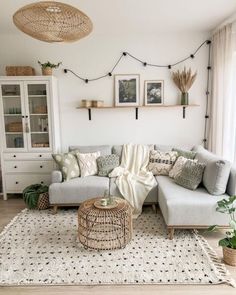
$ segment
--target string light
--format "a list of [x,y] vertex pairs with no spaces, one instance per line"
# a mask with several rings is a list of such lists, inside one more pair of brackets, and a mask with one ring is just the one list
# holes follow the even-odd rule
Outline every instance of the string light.
[[[211,40],[207,40],[202,43],[199,46],[195,51],[193,54],[191,54],[187,57],[175,63],[167,65],[163,65],[153,64],[145,62],[129,53],[130,52],[123,52],[122,54],[115,64],[112,69],[108,74],[100,76],[96,78],[90,79],[84,78],[69,69],[64,69],[64,73],[68,73],[69,72],[71,73],[78,78],[86,83],[93,81],[99,80],[109,76],[110,77],[111,77],[113,72],[115,69],[119,64],[123,58],[124,57],[128,56],[133,59],[137,61],[143,65],[144,67],[149,66],[149,67],[166,68],[170,70],[171,69],[175,66],[180,64],[184,62],[189,59],[194,59],[199,50],[203,47],[204,44],[210,45],[211,44]],[[211,68],[209,65],[207,69],[210,70]]]

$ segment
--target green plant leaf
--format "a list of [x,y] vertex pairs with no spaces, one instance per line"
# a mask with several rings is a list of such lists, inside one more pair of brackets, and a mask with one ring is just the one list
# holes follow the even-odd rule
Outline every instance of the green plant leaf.
[[209,226],[207,229],[207,232],[214,232],[218,227],[218,225],[211,225],[213,226]]
[[231,220],[230,223],[230,227],[234,230],[236,230],[236,221],[235,220]]
[[236,236],[235,236],[230,239],[231,248],[236,249]]
[[231,244],[230,243],[228,239],[229,238],[223,238],[225,239],[221,239],[219,242],[219,246],[226,247],[227,247]]

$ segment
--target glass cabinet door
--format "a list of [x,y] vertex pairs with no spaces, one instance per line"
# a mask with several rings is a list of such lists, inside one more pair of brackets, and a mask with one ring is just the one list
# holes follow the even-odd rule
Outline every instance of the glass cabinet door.
[[49,118],[48,114],[49,110],[48,99],[48,83],[40,83],[27,83],[26,88],[27,86],[27,99],[29,114],[29,116],[26,127],[26,130],[29,134],[29,148],[34,150],[35,149],[46,149],[50,148]]
[[22,88],[20,83],[10,84],[1,84],[1,94],[2,102],[3,118],[3,122],[5,134],[5,144],[7,149],[24,149],[26,144],[25,137],[23,131],[23,123],[24,105],[23,101]]

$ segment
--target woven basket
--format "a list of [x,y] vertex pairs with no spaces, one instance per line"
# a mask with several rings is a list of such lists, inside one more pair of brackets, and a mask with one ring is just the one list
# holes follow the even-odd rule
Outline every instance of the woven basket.
[[236,266],[236,249],[226,248],[228,247],[223,247],[223,259],[225,263],[232,266]]
[[35,69],[29,66],[7,66],[5,69],[7,77],[8,76],[35,76]]
[[52,68],[50,67],[45,67],[47,68],[42,68],[42,75],[51,76],[53,72]]
[[48,209],[50,207],[49,200],[49,195],[46,191],[46,193],[43,193],[39,195],[39,197],[37,205],[37,209],[42,210]]
[[34,109],[34,113],[37,114],[46,114],[47,112],[47,106],[45,105],[39,105],[41,106],[36,106]]
[[22,130],[22,123],[20,122],[11,122],[13,123],[9,123],[7,126],[7,131],[10,132],[22,132],[23,128]]

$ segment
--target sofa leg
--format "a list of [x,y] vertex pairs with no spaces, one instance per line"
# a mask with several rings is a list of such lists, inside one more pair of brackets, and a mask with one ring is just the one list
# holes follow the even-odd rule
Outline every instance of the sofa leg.
[[156,215],[157,212],[157,208],[156,204],[152,204],[152,209]]
[[169,239],[172,240],[173,240],[174,236],[174,233],[175,229],[173,228],[168,228]]
[[52,214],[56,214],[57,212],[58,206],[56,205],[53,206],[53,210]]

